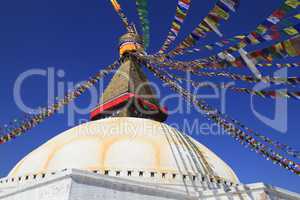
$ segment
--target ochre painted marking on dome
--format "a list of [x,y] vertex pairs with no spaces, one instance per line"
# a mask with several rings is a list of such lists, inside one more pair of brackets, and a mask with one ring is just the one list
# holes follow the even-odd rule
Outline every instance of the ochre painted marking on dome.
[[[101,157],[103,158],[102,162],[102,166],[107,169],[107,165],[106,167],[105,164],[107,160],[107,155],[113,145],[114,144],[121,141],[130,141],[130,140],[134,141],[138,141],[152,146],[155,153],[155,166],[156,170],[160,169],[160,149],[158,144],[157,146],[154,142],[150,142],[149,138],[143,138],[139,135],[135,136],[137,137],[132,137],[132,135],[131,135],[125,134],[127,135],[116,136],[107,140],[103,143],[103,147],[104,151],[102,151],[102,153]],[[123,155],[126,156],[126,154]]]
[[74,141],[81,140],[90,140],[94,138],[95,137],[97,136],[93,136],[89,135],[90,136],[78,136],[74,138],[72,138],[72,139],[65,142],[57,145],[54,149],[49,156],[42,169],[44,171],[46,171],[48,169],[49,165],[53,158],[56,154],[59,151],[64,147],[69,144],[73,143]]
[[107,151],[112,144],[118,140],[121,140],[125,137],[123,136],[115,136],[109,139],[106,138],[106,139],[105,143],[104,141],[102,147],[104,148],[101,151],[100,157],[101,161],[101,164],[102,168],[105,168],[105,164],[106,156]]
[[14,176],[16,176],[20,169],[20,168],[25,161],[35,153],[38,149],[38,148],[32,151],[27,155],[20,161],[18,162],[16,166],[12,169],[9,175]]

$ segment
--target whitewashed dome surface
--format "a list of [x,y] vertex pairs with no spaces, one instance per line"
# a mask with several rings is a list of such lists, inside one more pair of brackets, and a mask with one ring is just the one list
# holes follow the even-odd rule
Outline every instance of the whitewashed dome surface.
[[[185,143],[178,136],[175,129],[163,123],[147,119],[122,117],[120,118],[111,118],[89,122],[66,131],[57,136],[45,143],[22,159],[9,173],[9,177],[16,177],[31,174],[45,173],[65,169],[76,169],[93,171],[97,170],[101,171],[105,170],[125,172],[129,170],[141,172],[169,173],[188,174],[198,174],[197,170],[202,163],[190,162],[196,159],[186,147]],[[237,177],[232,169],[216,155],[205,146],[192,139],[191,139],[211,168],[215,175],[235,183],[239,182]]]

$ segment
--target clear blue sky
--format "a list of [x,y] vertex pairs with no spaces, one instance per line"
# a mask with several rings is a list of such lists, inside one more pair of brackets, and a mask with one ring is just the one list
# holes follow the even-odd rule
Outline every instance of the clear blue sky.
[[[57,82],[65,83],[69,81],[79,82],[84,80],[105,66],[113,62],[118,56],[117,48],[119,36],[124,33],[120,20],[111,7],[108,0],[30,0],[24,1],[10,0],[0,2],[0,64],[2,71],[0,75],[0,93],[1,97],[0,112],[0,123],[4,124],[15,117],[22,114],[15,104],[13,97],[13,90],[14,82],[21,73],[29,69],[35,68],[46,69],[50,67],[63,70],[67,73],[64,78],[56,78]],[[201,136],[195,136],[197,140],[206,145],[227,162],[235,170],[242,183],[264,182],[285,188],[293,191],[300,192],[300,178],[264,159],[240,145],[228,136]],[[227,97],[227,113],[266,135],[300,149],[299,120],[299,101],[290,100],[288,104],[289,108],[288,119],[288,134],[282,134],[265,125],[253,115],[249,105],[250,100],[249,96],[228,92]],[[60,114],[50,119],[27,134],[9,143],[0,146],[1,157],[0,162],[0,177],[6,176],[9,171],[21,158],[46,141],[64,130],[70,128],[67,123],[67,114]],[[237,13],[227,22],[223,24],[221,29],[226,38],[239,33],[243,33],[251,30],[281,4],[282,0],[243,0]],[[158,1],[154,0],[149,0],[151,31],[151,39],[149,52],[155,52],[160,46],[165,38],[172,20],[177,0]],[[46,95],[47,86],[45,78],[39,77],[33,77],[23,85],[22,94],[26,104],[33,106],[46,105],[47,101]],[[215,1],[198,1],[194,0],[190,14],[179,37],[181,39],[194,28],[212,7]],[[273,115],[274,105],[273,101],[256,98],[256,109],[269,116]],[[198,113],[194,112],[190,114],[175,114],[169,117],[168,123],[179,122],[179,125],[184,126],[181,122],[183,117],[191,120],[198,119],[202,122],[207,122]],[[120,0],[129,19],[137,23],[137,15],[135,10],[134,1]],[[90,98],[87,93],[83,98],[77,100],[76,105],[84,107]],[[212,36],[206,40],[202,40],[200,44],[209,43],[217,36]],[[210,100],[211,104],[219,106],[219,100]],[[87,118],[87,115],[78,115],[76,119]],[[298,69],[291,72],[291,74],[300,74]],[[175,106],[174,102],[170,102],[169,107]],[[264,73],[268,73],[272,70],[265,69]],[[170,92],[163,88],[164,93]]]

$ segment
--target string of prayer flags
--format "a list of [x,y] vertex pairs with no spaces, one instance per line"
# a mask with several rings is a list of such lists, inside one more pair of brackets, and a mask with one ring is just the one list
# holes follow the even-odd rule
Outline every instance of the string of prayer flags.
[[214,32],[220,36],[221,37],[222,37],[222,33],[218,29],[221,21],[228,20],[231,12],[235,12],[237,8],[239,5],[239,0],[219,0],[215,5],[211,11],[209,13],[192,32],[173,50],[168,53],[169,56],[172,56],[174,53],[177,54],[195,45],[201,38],[205,38],[209,32]]
[[249,54],[250,58],[256,59],[256,63],[260,61],[266,62],[271,62],[275,59],[279,59],[291,57],[295,57],[300,55],[300,36],[299,34],[289,39],[284,41],[258,51],[253,52]]
[[150,23],[148,18],[149,14],[148,11],[147,0],[136,0],[136,3],[139,17],[141,22],[143,34],[144,46],[146,48],[148,48],[150,40]]
[[239,141],[243,144],[247,143],[247,147],[249,147],[259,154],[266,158],[267,160],[271,160],[274,164],[277,164],[282,167],[292,172],[297,175],[300,175],[300,164],[296,163],[293,161],[286,158],[280,154],[276,152],[267,146],[258,141],[253,137],[247,134],[243,130],[239,129],[233,124],[227,121],[220,115],[216,112],[210,108],[206,105],[204,100],[197,100],[197,97],[196,97],[188,91],[184,89],[180,86],[174,81],[160,73],[157,69],[147,64],[146,67],[165,83],[174,91],[181,95],[186,101],[200,108],[203,112],[205,116],[213,121],[227,131],[229,135]]
[[[291,4],[289,0],[286,0],[279,9],[275,10],[268,18],[258,25],[255,31],[248,33],[246,37],[243,37],[241,41],[236,45],[230,48],[229,50],[237,51],[238,49],[243,48],[250,44],[258,44],[267,41],[276,40],[280,39],[280,33],[289,35],[290,32],[287,30],[293,29],[294,24],[298,24],[300,19],[300,15],[298,14],[295,15],[286,19],[285,18],[288,14],[294,12],[298,7],[297,1],[295,4]],[[292,27],[280,32],[278,30],[277,24],[282,23]],[[170,52],[167,56],[173,56],[185,54],[186,50]],[[199,52],[201,48],[194,48],[196,49],[187,50],[187,52],[192,53]],[[232,38],[228,40],[236,42],[236,38]],[[208,49],[212,49],[213,45],[207,45]],[[268,31],[272,31],[270,34],[266,34]],[[217,42],[218,46],[223,43]],[[298,31],[298,27],[294,28]],[[293,22],[293,19],[297,21]]]
[[[264,142],[269,143],[267,144],[271,145],[277,149],[284,151],[287,154],[293,157],[298,158],[300,159],[300,151],[298,151],[289,146],[290,145],[283,144],[277,141],[274,141],[271,139],[258,133],[251,129],[246,126],[239,121],[234,119],[231,119],[228,115],[221,113],[217,110],[213,111],[221,115],[224,115],[226,119],[227,119],[238,126],[244,129],[248,132],[258,137]],[[170,77],[179,81],[177,77],[166,72]],[[200,83],[200,86],[207,85],[204,83]],[[192,86],[195,87],[195,85]]]
[[288,67],[286,68],[296,67],[300,67],[300,63],[260,63],[256,65],[259,67],[274,67],[274,66],[279,68],[283,68]]
[[5,124],[1,127],[0,128],[0,136],[3,135],[8,132],[14,129],[19,126],[21,125],[19,124],[25,123],[23,122],[29,119],[34,115],[30,114],[26,114],[22,117],[14,118],[13,120],[6,124]]
[[[296,100],[300,100],[300,91],[296,91],[274,90],[267,90],[269,91],[263,90],[255,90],[246,88],[242,88],[230,85],[218,85],[217,84],[218,88],[224,89],[228,89],[235,92],[240,93],[244,93],[260,97],[267,98],[277,99],[278,98],[291,98]],[[174,78],[180,81],[185,81],[191,83],[192,86],[196,88],[202,88],[206,87],[210,88],[211,86],[211,84],[206,83],[196,82],[192,80],[188,80],[183,78],[177,77],[175,76]]]
[[283,37],[286,36],[288,37],[297,35],[300,31],[300,25],[298,22],[298,24],[291,26],[285,28],[281,30],[275,30],[267,34],[263,35],[261,35],[255,32],[251,33],[246,37],[242,40],[242,42],[236,45],[231,47],[226,50],[227,53],[232,53],[239,50],[240,48],[244,48],[245,47],[249,44],[260,44],[267,41],[271,41],[278,40]]
[[[300,55],[300,33],[291,38],[265,48],[248,53],[247,56],[255,63],[260,63],[264,62],[271,63],[275,59],[280,59],[287,58],[296,57]],[[222,52],[217,55],[212,56],[196,60],[190,61],[183,63],[186,65],[192,65],[194,66],[198,64],[202,66],[204,65],[208,67],[216,68],[235,67],[243,67],[247,66],[243,59],[241,57],[235,58],[232,53],[239,50],[239,48],[233,48],[235,49],[230,48],[229,50]]]
[[121,19],[121,21],[122,21],[124,25],[127,30],[127,31],[132,32],[132,28],[130,27],[128,19],[124,13],[123,12],[121,6],[117,0],[110,0],[112,5],[114,9],[117,13]]
[[178,0],[177,8],[176,9],[176,13],[169,32],[165,41],[163,45],[159,51],[160,54],[163,54],[169,47],[172,42],[175,41],[175,40],[179,33],[182,25],[184,22],[190,8],[191,2],[191,0]]
[[117,0],[111,0],[111,2],[116,12],[120,12],[121,11],[121,7],[119,3],[118,4]]
[[[180,61],[174,61],[170,59],[166,59],[164,56],[158,57],[160,56],[155,56],[139,54],[135,54],[139,59],[144,61],[147,62],[152,62],[160,66],[169,67],[170,67],[171,65],[172,69],[176,69],[184,71],[190,71],[195,70],[196,65],[198,70],[200,68],[202,67],[199,67],[199,62],[197,61],[186,62]],[[203,67],[204,69],[204,66]]]
[[[300,14],[297,14],[284,20],[282,24],[288,25],[284,27],[280,27],[279,24],[275,25],[273,25],[270,31],[270,33],[266,34],[263,35],[256,31],[253,31],[249,33],[237,35],[230,38],[226,39],[225,38],[217,42],[205,45],[201,47],[197,48],[190,49],[169,55],[169,56],[173,56],[182,55],[186,53],[196,53],[204,50],[208,50],[211,51],[217,48],[222,48],[228,45],[233,43],[237,43],[237,44],[231,47],[230,48],[230,49],[234,49],[234,51],[238,50],[239,48],[244,47],[246,43],[251,44],[257,44],[268,41],[278,40],[284,36],[293,36],[300,33]],[[298,20],[293,20],[293,19],[297,19]]]
[[284,84],[295,85],[300,84],[300,77],[289,77],[285,78],[277,77],[264,77],[261,79],[259,79],[253,76],[250,76],[237,74],[226,72],[199,72],[191,71],[192,74],[201,76],[212,77],[223,77],[233,79],[233,80],[244,81],[251,83],[257,83],[262,82],[276,84]]
[[253,95],[258,96],[265,98],[270,98],[274,99],[281,98],[292,98],[298,100],[300,100],[300,92],[288,91],[283,90],[271,91],[263,91],[265,90],[259,91],[253,90],[246,88],[242,88],[231,86],[227,87],[227,88],[233,91],[241,93],[245,93]]
[[[248,36],[243,35],[235,36],[232,38],[211,44],[203,46],[201,50],[201,48],[196,48],[189,50],[185,51],[188,53],[192,53],[199,52],[204,49],[209,50],[213,50],[218,47],[223,47],[227,44],[231,42],[239,42],[239,43],[235,45],[230,47],[221,53],[224,53],[231,54],[237,51],[241,48],[245,47],[249,44],[260,44],[267,41],[271,41],[278,40],[286,36],[289,37],[297,35],[300,33],[300,25],[299,20],[298,24],[281,29],[283,30],[275,29],[271,32],[264,35],[259,35],[258,33],[254,32],[248,34]],[[182,55],[186,52],[179,52],[181,53],[175,55]]]
[[277,141],[274,141],[267,137],[260,134],[254,132],[253,130],[249,129],[247,130],[253,132],[254,135],[258,137],[265,142],[273,146],[277,149],[281,150],[285,152],[289,155],[295,158],[296,158],[300,159],[300,151],[298,151],[289,146],[290,145],[283,144]]
[[[192,69],[193,67],[199,69],[200,69],[209,67],[213,69],[219,68],[218,69],[226,67],[218,63],[217,65],[213,64],[212,66],[211,63],[193,62],[192,64],[183,62],[182,61],[181,66],[190,67]],[[259,63],[255,65],[258,67],[272,67],[283,68],[287,68],[300,67],[300,63]],[[233,67],[237,67],[242,68],[240,67],[245,67],[245,65],[232,65]]]
[[288,145],[286,144],[280,143],[282,142],[275,141],[263,135],[258,133],[242,124],[242,123],[235,120],[237,125],[244,129],[248,132],[259,138],[264,142],[265,142],[270,145],[271,145],[277,149],[278,149],[295,158],[296,158],[300,159],[300,151],[296,150]]
[[189,72],[194,75],[198,76],[211,77],[220,77],[229,78],[233,80],[241,81],[245,81],[251,83],[257,83],[262,82],[276,84],[284,84],[295,85],[300,84],[300,77],[270,77],[266,76],[261,79],[259,79],[253,76],[237,74],[229,72],[207,72],[196,70],[191,69],[193,68],[186,68],[182,67],[172,66],[173,63],[166,63],[157,61],[157,59],[152,59],[148,57],[142,56],[140,58],[145,60],[158,66],[167,66],[171,69],[179,70],[182,71]]
[[115,62],[115,63],[107,67],[103,70],[102,70],[94,76],[90,78],[85,82],[77,87],[72,91],[68,93],[65,97],[49,107],[43,108],[41,110],[38,114],[33,115],[33,116],[26,120],[21,124],[13,129],[8,131],[6,134],[0,137],[0,144],[3,144],[8,142],[23,134],[29,130],[35,127],[44,121],[48,118],[52,116],[56,113],[63,107],[73,101],[98,82],[98,81],[111,72],[119,65],[119,62]]
[[[297,9],[299,5],[297,1],[298,0],[292,0],[292,4],[290,0],[285,0],[285,2],[281,5],[279,9],[275,10],[266,20],[257,26],[256,30],[248,34],[242,41],[226,50],[223,52],[232,53],[236,51],[237,51],[241,48],[245,48],[247,45],[252,44],[259,44],[268,41],[276,40],[280,39],[280,34],[282,34],[293,35],[298,34],[295,31],[299,32],[299,26],[295,26],[290,27],[290,29],[286,29],[285,31],[276,31],[276,25],[282,21],[284,22],[282,23],[290,24],[288,20],[283,21],[286,16],[291,13]],[[174,56],[178,55],[183,54],[184,51],[176,51],[168,53],[168,56]],[[298,22],[300,18],[300,15],[296,13],[292,18],[296,19]],[[293,34],[291,34],[291,28],[294,31]],[[271,33],[267,34],[265,34],[269,31],[271,31]]]
[[227,39],[223,39],[217,42],[213,43],[197,48],[190,49],[176,53],[175,53],[170,56],[184,55],[182,54],[189,53],[195,53],[200,52],[204,50],[208,50],[211,51],[217,48],[222,48],[234,42],[238,42],[243,41],[241,40],[247,36],[245,35],[236,35],[231,38]]
[[[300,151],[298,151],[289,146],[290,145],[283,144],[277,141],[274,141],[271,139],[258,133],[244,125],[240,121],[232,119],[227,115],[223,114],[224,116],[235,124],[246,130],[248,132],[258,137],[264,142],[269,143],[267,144],[271,145],[277,149],[281,150],[292,157],[300,159]],[[164,72],[168,74],[168,76],[180,82],[183,80],[192,84],[193,87],[197,89],[200,87],[211,87],[211,84],[207,83],[196,82],[192,80],[182,78],[164,71]],[[262,94],[258,93],[256,95],[260,96],[264,94],[265,93],[271,93],[271,98],[276,97],[277,97],[276,93],[279,93],[278,97],[286,97],[286,93],[282,93],[282,91],[260,91],[258,92],[262,92]],[[240,88],[230,85],[219,85],[218,88],[230,89],[239,91],[244,92],[245,88]],[[297,92],[297,99],[300,100],[300,92]],[[249,93],[253,93],[257,91],[251,90],[250,89]]]
[[[289,146],[276,141],[271,140],[271,139],[256,132],[246,126],[239,121],[231,118],[227,115],[222,113],[216,109],[208,108],[211,106],[209,106],[204,102],[202,101],[201,103],[205,105],[204,109],[211,110],[206,112],[211,113],[215,113],[221,116],[223,115],[224,117],[232,123],[244,129],[250,133],[258,137],[265,142],[271,145],[277,149],[279,149],[292,156],[296,158],[300,158],[300,151],[297,151],[292,148]],[[170,82],[167,84],[171,87],[174,82],[170,81],[166,76],[162,75],[161,76],[160,78],[164,79],[166,82]],[[165,70],[163,71],[172,79],[174,79],[174,75],[170,74]],[[185,94],[187,93],[183,93],[183,95]]]
[[265,33],[272,28],[273,25],[275,25],[284,20],[285,17],[296,10],[298,8],[299,4],[298,0],[285,0],[283,4],[277,9],[263,22],[258,26],[256,30],[261,34],[263,34]]
[[262,82],[269,83],[277,85],[283,84],[287,84],[293,86],[300,84],[300,77],[271,77],[267,76],[263,77],[260,79],[253,76],[248,75],[244,75],[228,72],[210,72],[200,71],[192,66],[188,66],[183,64],[185,62],[160,61],[155,57],[150,57],[142,55],[138,55],[140,59],[146,62],[152,63],[158,66],[168,67],[169,69],[182,71],[191,73],[191,74],[202,77],[222,77],[227,78],[238,81],[243,81],[251,83],[257,83]]
[[[175,48],[175,49],[168,53],[168,56],[173,56],[181,54],[188,48],[194,45],[201,38],[206,37],[206,33],[213,31],[220,35],[222,35],[218,29],[219,24],[219,20],[227,20],[230,16],[230,12],[235,11],[238,5],[239,5],[239,1],[235,0],[221,0],[216,3],[214,8],[210,11],[208,15],[188,37]],[[248,34],[248,36],[237,46],[241,48],[246,46],[250,43],[251,44],[256,44],[259,42],[257,37],[266,41],[273,39],[278,38],[277,34],[272,33],[270,38],[269,35],[265,36],[267,39],[262,37],[266,32],[272,30],[277,30],[273,27],[277,24],[281,22],[284,24],[290,25],[290,21],[287,19],[285,19],[286,16],[296,10],[299,6],[297,0],[285,0],[283,4],[277,9],[265,20],[257,26],[256,30]],[[175,37],[173,34],[169,34],[171,38],[169,41],[173,41],[176,37],[183,21],[180,23],[174,24],[174,30]],[[189,50],[189,52],[196,52],[201,50],[197,48],[192,50]],[[292,18],[300,20],[299,13]],[[211,49],[212,45],[205,45],[206,49]],[[165,51],[169,46],[168,44],[165,49],[163,47],[161,53]],[[223,44],[218,42],[217,44]]]

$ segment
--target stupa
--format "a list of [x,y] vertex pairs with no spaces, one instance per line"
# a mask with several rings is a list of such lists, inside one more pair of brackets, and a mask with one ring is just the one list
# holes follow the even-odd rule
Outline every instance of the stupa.
[[249,184],[241,184],[235,173],[225,162],[209,149],[189,136],[182,133],[164,123],[168,115],[167,109],[159,105],[159,101],[141,68],[140,64],[131,53],[143,51],[143,45],[139,35],[131,31],[120,38],[120,45],[121,65],[101,97],[99,105],[91,113],[91,121],[68,130],[58,135],[24,157],[11,171],[8,176],[0,180],[0,199],[7,200],[122,200],[128,199],[133,200],[204,199],[251,199],[255,200],[278,199],[300,199],[300,195],[275,187],[261,183]]

